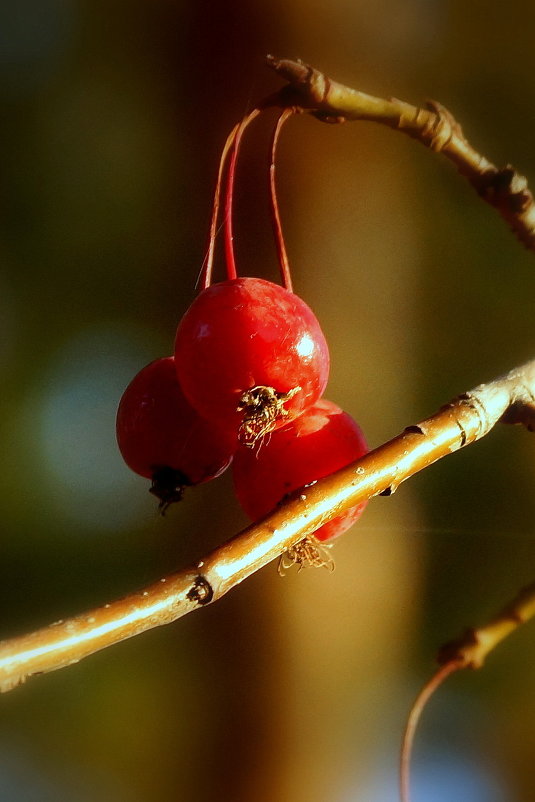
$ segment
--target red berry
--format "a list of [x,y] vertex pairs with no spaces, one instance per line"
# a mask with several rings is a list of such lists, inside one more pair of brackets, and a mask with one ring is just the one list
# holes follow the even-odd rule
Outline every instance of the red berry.
[[160,499],[160,506],[163,510],[172,502],[180,500],[184,487],[199,484],[217,476],[227,468],[232,458],[233,446],[232,440],[212,423],[201,418],[184,397],[177,379],[174,356],[153,361],[139,372],[126,389],[121,399],[117,414],[116,429],[118,445],[125,462],[135,472],[152,480],[151,492]]
[[175,357],[179,381],[190,402],[201,414],[237,435],[243,444],[252,445],[260,437],[299,415],[320,397],[326,385],[329,371],[329,356],[327,344],[318,322],[311,310],[297,295],[274,283],[258,278],[247,277],[224,281],[213,285],[202,291],[187,311],[178,327],[175,345]]
[[[332,402],[322,399],[298,418],[272,433],[258,449],[253,450],[238,448],[233,463],[233,473],[236,495],[243,509],[254,521],[273,510],[286,495],[345,466],[368,451],[361,429],[351,417]],[[366,501],[344,512],[314,532],[315,538],[321,541],[328,541],[346,531],[362,512],[365,506]]]

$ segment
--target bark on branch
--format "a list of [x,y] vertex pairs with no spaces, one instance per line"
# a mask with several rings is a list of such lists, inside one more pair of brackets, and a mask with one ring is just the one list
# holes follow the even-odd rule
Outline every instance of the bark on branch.
[[332,80],[316,69],[302,62],[267,56],[268,64],[289,83],[278,94],[278,104],[284,106],[296,106],[312,112],[324,122],[339,122],[355,120],[366,120],[381,123],[406,134],[433,150],[441,153],[455,164],[460,173],[466,177],[482,198],[499,212],[523,244],[530,250],[535,250],[535,203],[525,177],[521,175],[510,165],[498,168],[475,150],[466,139],[459,124],[448,110],[438,102],[428,101],[425,108],[419,108],[395,98],[378,98],[353,89]]
[[[402,482],[436,461],[483,437],[499,420],[532,426],[535,400],[535,360],[498,379],[457,397],[429,418],[406,428],[401,434],[345,468],[301,490],[262,521],[247,528],[191,568],[166,577],[143,590],[84,614],[0,643],[0,691],[9,691],[31,675],[49,671],[69,665],[96,651],[152,628],[171,622],[218,599],[250,575],[295,545],[342,511],[374,496],[392,494]],[[513,421],[507,416],[511,408],[515,410]]]

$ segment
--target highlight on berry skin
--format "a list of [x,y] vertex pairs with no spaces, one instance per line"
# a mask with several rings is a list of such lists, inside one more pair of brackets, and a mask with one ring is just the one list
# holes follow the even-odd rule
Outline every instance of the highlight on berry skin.
[[279,285],[259,278],[243,277],[214,284],[200,293],[186,312],[178,327],[175,343],[175,359],[178,378],[184,393],[199,414],[217,424],[233,437],[236,443],[251,447],[266,435],[300,415],[320,398],[326,386],[329,373],[329,353],[327,344],[319,323],[311,310],[298,296]]
[[[322,398],[297,418],[274,432],[256,449],[237,448],[232,468],[235,491],[241,507],[255,521],[268,514],[290,494],[345,466],[367,453],[368,449],[362,431],[352,417],[335,404]],[[327,564],[332,565],[332,559],[325,559],[325,552],[319,547],[328,543],[343,533],[360,517],[367,503],[363,502],[344,512],[315,531],[312,537],[303,541],[286,554],[286,560],[296,562],[299,566]]]
[[141,370],[127,387],[120,401],[116,422],[116,432],[119,449],[127,465],[136,473],[151,480],[150,492],[160,500],[159,507],[163,513],[171,504],[180,500],[185,488],[205,482],[220,475],[230,464],[234,447],[231,439],[212,422],[204,420],[191,406],[183,394],[177,379],[173,356],[154,361]]

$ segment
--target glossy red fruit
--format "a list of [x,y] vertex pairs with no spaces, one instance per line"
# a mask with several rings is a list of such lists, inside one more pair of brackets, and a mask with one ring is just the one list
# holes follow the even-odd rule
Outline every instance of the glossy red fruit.
[[232,439],[213,424],[201,418],[185,398],[177,379],[174,356],[153,361],[138,373],[124,392],[117,411],[116,431],[119,448],[126,463],[135,473],[153,480],[150,492],[160,498],[160,508],[165,509],[170,503],[180,500],[185,487],[199,484],[217,476],[225,470],[231,462],[234,445]]
[[[361,430],[352,417],[332,402],[322,399],[298,418],[270,435],[259,448],[254,450],[239,448],[234,457],[233,472],[235,491],[242,508],[255,521],[274,509],[288,494],[345,466],[367,452],[367,446]],[[321,541],[328,541],[346,531],[359,517],[365,506],[364,502],[343,513],[314,532],[314,537]]]
[[178,327],[175,345],[175,357],[179,381],[191,404],[202,414],[238,436],[240,442],[250,446],[270,431],[298,416],[321,396],[326,385],[329,371],[329,356],[327,343],[316,318],[310,309],[297,295],[274,283],[258,278],[245,277],[224,281],[213,285],[202,291],[187,311]]

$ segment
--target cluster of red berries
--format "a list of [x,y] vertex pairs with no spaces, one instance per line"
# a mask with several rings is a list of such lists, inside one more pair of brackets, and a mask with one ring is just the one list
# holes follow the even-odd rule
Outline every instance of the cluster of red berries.
[[[329,374],[329,350],[319,323],[310,308],[293,292],[276,199],[274,176],[275,152],[281,125],[291,112],[281,113],[272,138],[269,175],[271,208],[283,285],[237,274],[233,252],[232,207],[235,166],[242,133],[259,111],[255,110],[232,130],[222,154],[214,202],[208,250],[202,272],[200,292],[179,323],[176,334],[174,355],[151,362],[134,378],[122,396],[117,415],[117,440],[125,462],[137,473],[152,480],[151,492],[159,498],[161,509],[180,499],[185,487],[196,485],[218,476],[232,463],[236,496],[246,513],[255,520],[270,512],[286,495],[344,466],[367,451],[361,430],[352,418],[333,403],[322,398]],[[227,280],[211,284],[211,277],[222,181],[229,152],[224,217]],[[364,504],[360,504],[315,531],[315,539],[326,542],[347,529],[361,513]]]

